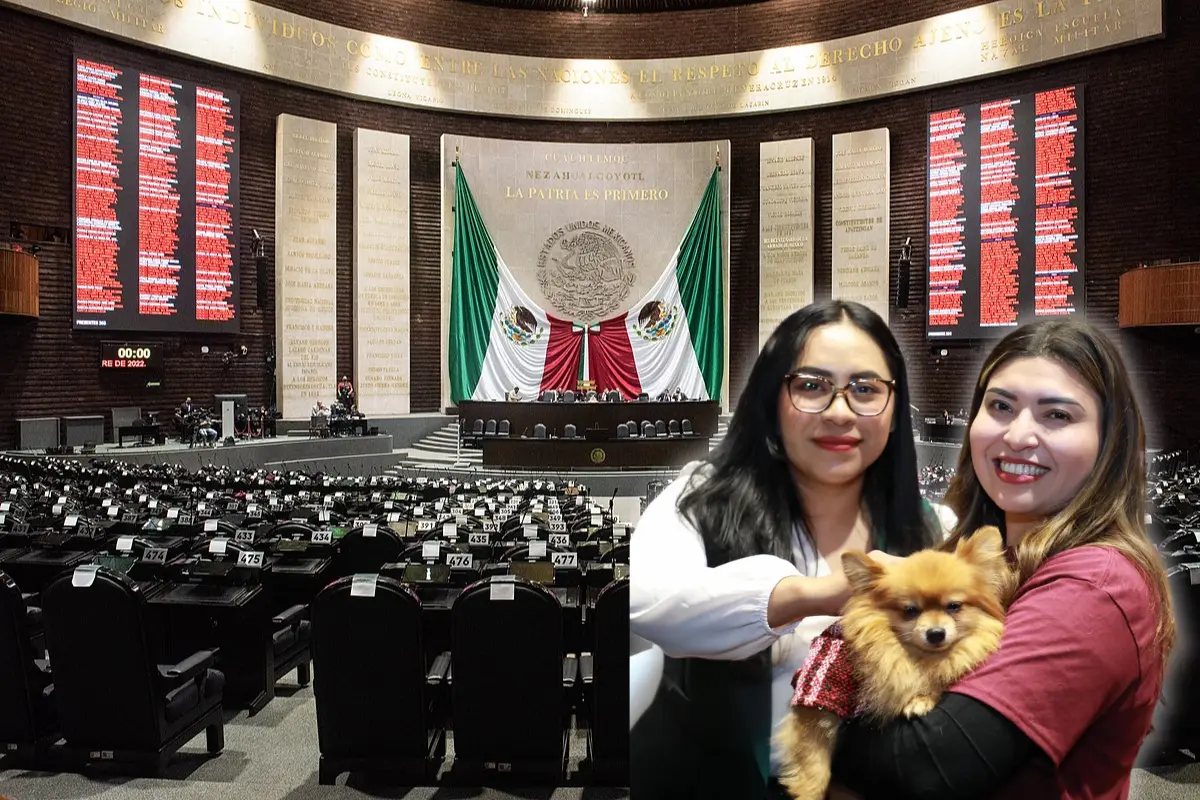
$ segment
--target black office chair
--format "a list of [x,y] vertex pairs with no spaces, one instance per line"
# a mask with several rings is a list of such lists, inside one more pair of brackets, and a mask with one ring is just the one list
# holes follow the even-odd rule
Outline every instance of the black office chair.
[[295,604],[272,618],[273,633],[272,642],[274,669],[274,679],[277,683],[295,668],[299,687],[306,687],[311,680],[311,622],[307,619],[309,608],[306,604]]
[[547,438],[547,430],[545,424],[539,423],[534,426],[534,438],[541,439]]
[[235,538],[238,528],[236,524],[229,520],[221,518],[216,518],[215,529],[209,530],[208,520],[200,521],[198,524],[200,533],[207,538],[213,538],[222,537]]
[[590,717],[589,755],[592,771],[592,782],[602,785],[629,786],[629,664],[627,650],[629,623],[629,579],[623,578],[608,584],[600,593],[596,601],[591,620],[594,637],[592,653],[581,656],[580,669]]
[[641,434],[643,438],[654,438],[656,435],[656,429],[654,424],[648,420],[643,422],[642,425]]
[[497,561],[497,563],[510,563],[516,561],[548,561],[552,560],[552,553],[559,552],[566,552],[561,548],[556,548],[547,546],[545,555],[535,559],[530,557],[530,546],[527,541],[526,543],[511,546],[505,550]]
[[627,421],[627,426],[629,433],[631,437],[639,437],[639,428],[636,422],[632,419]]
[[492,437],[497,434],[497,421],[494,419],[488,419],[486,422],[484,436]]
[[577,429],[574,424],[568,424],[564,426],[564,430],[563,437],[571,439],[576,438]]
[[455,770],[468,774],[504,772],[556,786],[562,781],[567,763],[570,714],[568,691],[576,683],[578,664],[574,657],[563,657],[563,612],[558,600],[547,589],[509,575],[480,581],[466,588],[454,603],[451,613],[452,657],[452,713],[454,721]]
[[484,431],[484,421],[481,419],[475,419],[472,428],[472,439],[475,440],[482,438]]
[[435,780],[445,753],[444,719],[444,684],[450,661],[449,653],[440,655],[429,669],[423,650],[421,604],[415,593],[395,580],[377,576],[361,576],[356,591],[354,576],[337,579],[319,594],[313,604],[316,709],[320,753],[319,784],[331,786],[342,772],[352,771],[388,773],[407,785],[428,785]]
[[664,420],[658,419],[654,424],[656,435],[662,437],[666,436],[668,432],[666,424]]
[[57,712],[49,665],[33,645],[34,628],[41,628],[41,610],[29,606],[16,584],[8,575],[0,571],[0,753],[6,753],[16,761],[34,766],[39,764],[48,748],[59,738]]
[[60,719],[69,759],[83,763],[100,762],[122,767],[147,767],[161,776],[173,753],[205,729],[209,754],[219,754],[224,746],[222,707],[223,673],[210,668],[216,660],[217,650],[200,650],[175,665],[156,664],[155,654],[159,650],[148,636],[148,603],[138,585],[127,576],[102,568],[84,566],[55,579],[43,593],[42,602]]
[[621,423],[617,425],[616,432],[616,439],[629,439],[629,429],[627,423]]
[[673,437],[679,436],[681,431],[679,421],[673,419],[668,422],[668,432]]
[[508,419],[504,419],[499,422],[497,433],[498,436],[506,437],[510,435],[511,428],[511,424]]
[[[399,563],[421,563],[427,561],[445,562],[447,553],[470,552],[467,546],[441,539],[441,528],[431,532],[430,538],[418,543],[409,545],[403,550],[395,561]],[[427,559],[423,557],[424,546],[428,544],[437,544],[439,548],[439,556],[435,559]]]
[[293,518],[275,523],[266,529],[259,538],[263,540],[277,538],[307,540],[311,539],[313,531],[317,529],[309,522],[302,522]]
[[616,546],[600,556],[599,563],[618,564],[629,564],[630,552],[630,546],[627,542]]
[[576,396],[574,390],[568,390],[564,392],[563,402],[570,403],[574,403],[576,400]]
[[694,435],[694,432],[692,422],[690,419],[684,419],[682,422],[682,434],[685,436],[690,436]]
[[396,561],[405,546],[402,538],[394,531],[382,525],[375,525],[375,536],[366,536],[366,526],[359,526],[346,533],[340,543],[335,561],[335,569],[338,577],[360,573],[378,573],[384,564]]

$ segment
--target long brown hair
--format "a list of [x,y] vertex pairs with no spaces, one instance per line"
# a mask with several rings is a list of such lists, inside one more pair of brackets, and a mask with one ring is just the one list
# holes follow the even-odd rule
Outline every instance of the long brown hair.
[[[1022,326],[1001,340],[986,359],[974,390],[969,419],[972,425],[980,410],[989,381],[999,368],[1018,358],[1047,358],[1076,373],[1101,400],[1100,449],[1096,464],[1076,496],[1066,506],[1027,534],[1017,549],[1013,589],[1021,585],[1050,557],[1074,548],[1090,545],[1108,546],[1122,553],[1141,571],[1156,597],[1158,619],[1155,642],[1161,649],[1164,668],[1176,635],[1165,569],[1143,526],[1147,505],[1144,425],[1124,361],[1112,341],[1094,326],[1080,321],[1057,319]],[[961,450],[955,476],[944,500],[959,518],[953,536],[946,546],[953,549],[960,537],[988,524],[1004,528],[1004,514],[983,490],[974,471],[969,436]]]

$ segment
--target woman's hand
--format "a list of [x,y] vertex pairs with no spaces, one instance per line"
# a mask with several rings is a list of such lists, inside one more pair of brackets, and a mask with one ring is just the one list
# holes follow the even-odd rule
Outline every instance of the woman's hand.
[[[840,570],[832,574],[818,577],[796,576],[782,579],[775,587],[768,602],[768,625],[772,628],[779,628],[810,616],[839,616],[851,593],[849,583],[845,575]],[[867,554],[872,560],[886,567],[905,559],[876,550]]]
[[[844,573],[840,571],[816,578],[800,576],[782,579],[775,587],[767,604],[767,626],[779,628],[810,616],[839,616],[842,608],[850,598],[850,585]],[[878,565],[889,566],[905,559],[882,551],[871,551],[867,556]]]
[[794,576],[782,579],[775,586],[769,598],[767,613],[767,620],[769,627],[776,629],[811,616],[837,616],[849,595],[849,585],[844,575],[838,573],[819,577]]

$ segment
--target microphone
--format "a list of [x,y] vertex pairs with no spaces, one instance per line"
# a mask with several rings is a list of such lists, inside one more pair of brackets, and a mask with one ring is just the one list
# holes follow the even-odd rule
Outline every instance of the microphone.
[[612,515],[614,510],[615,504],[615,498],[618,492],[618,488],[614,488],[614,490],[610,499],[609,510],[610,515]]

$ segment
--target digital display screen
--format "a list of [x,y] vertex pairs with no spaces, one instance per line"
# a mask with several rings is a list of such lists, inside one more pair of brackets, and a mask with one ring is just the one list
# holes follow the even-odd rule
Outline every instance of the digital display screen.
[[101,346],[100,366],[102,371],[110,374],[121,373],[156,375],[161,373],[163,362],[163,345],[158,343],[147,343],[103,342]]
[[932,339],[976,339],[1002,336],[1017,326],[1043,318],[1084,312],[1084,205],[1083,108],[1081,87],[1068,87],[934,112],[928,118],[928,195],[927,336]]
[[238,96],[222,90],[93,59],[77,58],[75,68],[74,160],[74,327],[78,330],[113,330],[229,333],[239,330],[237,255],[238,230]]

